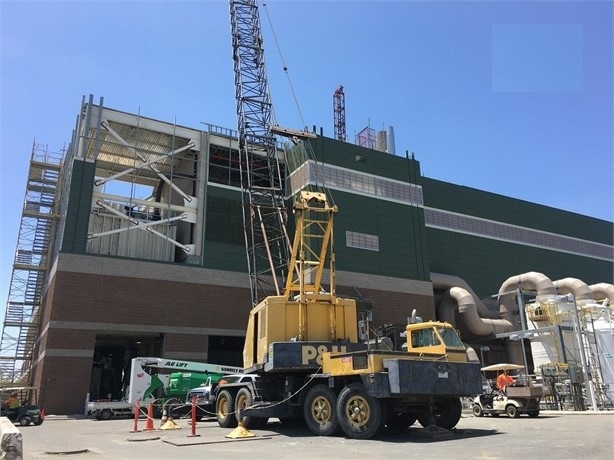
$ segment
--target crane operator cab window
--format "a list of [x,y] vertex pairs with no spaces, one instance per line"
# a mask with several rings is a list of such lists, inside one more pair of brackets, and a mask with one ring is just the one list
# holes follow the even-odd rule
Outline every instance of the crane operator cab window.
[[422,354],[438,354],[444,356],[449,360],[461,362],[466,362],[467,358],[466,354],[466,350],[456,330],[448,325],[436,324],[430,327],[426,327],[410,331],[411,335],[410,340],[412,350]]
[[412,347],[415,348],[425,347],[437,345],[441,343],[434,329],[430,328],[428,329],[419,330],[411,332]]
[[438,332],[446,346],[446,347],[451,348],[459,348],[463,349],[464,346],[458,334],[454,329],[447,327],[438,328]]

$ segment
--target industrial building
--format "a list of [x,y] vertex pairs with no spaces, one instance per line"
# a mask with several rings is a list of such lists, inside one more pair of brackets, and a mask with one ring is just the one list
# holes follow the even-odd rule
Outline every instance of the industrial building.
[[[53,414],[82,413],[86,399],[119,398],[126,385],[127,368],[133,356],[154,356],[241,366],[244,331],[251,305],[243,229],[237,133],[233,130],[209,125],[199,130],[110,108],[91,96],[83,100],[67,152],[56,156],[39,144],[34,145],[2,339],[2,378],[10,381],[24,375],[40,388],[40,405]],[[316,157],[295,162],[297,145],[279,145],[289,211],[293,195],[309,183],[324,183],[331,191],[339,211],[335,221],[334,243],[338,295],[356,298],[361,311],[370,310],[375,324],[405,323],[412,311],[425,320],[442,318],[439,308],[453,285],[473,291],[494,319],[498,316],[495,296],[506,278],[535,271],[553,280],[575,278],[589,285],[613,282],[613,223],[422,176],[419,161],[408,155],[398,156],[386,141],[364,146],[325,137],[321,132],[308,141]],[[457,310],[445,318],[456,322],[464,341],[481,352],[483,363],[506,360],[505,340],[494,331],[481,335],[464,326]]]

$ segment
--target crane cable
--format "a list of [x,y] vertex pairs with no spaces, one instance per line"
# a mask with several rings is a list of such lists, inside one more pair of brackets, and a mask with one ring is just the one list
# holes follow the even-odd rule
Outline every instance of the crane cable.
[[[286,75],[292,96],[294,100],[301,123],[301,125],[304,129],[306,126],[300,107],[285,60],[269,14],[267,3],[263,1],[263,5],[267,19],[283,68],[283,70]],[[326,195],[331,205],[335,205],[334,199],[326,184],[325,178],[323,176],[322,163],[317,158],[310,142],[306,142],[306,151],[307,157],[315,163],[320,168],[316,168],[315,173],[316,187],[321,189]],[[275,119],[274,111],[274,107],[272,107],[272,118]]]
[[306,127],[305,122],[292,83],[288,70],[288,68],[285,62],[273,25],[268,10],[266,1],[263,5],[269,25],[271,29],[272,34],[283,68],[283,70],[286,75],[292,96],[294,100],[301,123],[301,127]]

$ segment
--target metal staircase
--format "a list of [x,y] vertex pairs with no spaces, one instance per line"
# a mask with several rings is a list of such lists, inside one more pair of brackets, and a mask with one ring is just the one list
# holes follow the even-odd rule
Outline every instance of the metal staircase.
[[592,322],[592,312],[590,308],[582,308],[582,314],[583,344],[587,358],[587,365],[589,377],[592,381],[597,409],[602,410],[611,406],[612,402],[608,400],[607,393],[607,387],[602,380],[601,369],[601,364],[599,358],[600,348],[604,345],[598,343],[598,333],[594,328],[588,329],[587,325],[589,321]]
[[52,245],[55,227],[58,218],[59,192],[58,188],[63,154],[49,153],[46,146],[34,142],[32,151],[20,227],[14,261],[0,344],[0,382],[9,382],[30,383],[30,372],[33,362],[40,321],[40,308],[46,275],[52,256]]

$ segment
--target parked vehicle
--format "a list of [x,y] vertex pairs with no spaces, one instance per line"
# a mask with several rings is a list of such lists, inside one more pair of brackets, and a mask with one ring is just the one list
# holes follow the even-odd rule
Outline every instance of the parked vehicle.
[[0,392],[1,401],[0,404],[0,416],[6,417],[14,423],[23,426],[28,426],[32,423],[37,426],[42,424],[44,420],[44,416],[38,406],[38,392],[36,387],[13,387],[9,388],[2,388]]
[[[512,418],[517,418],[522,414],[526,414],[530,417],[537,417],[539,414],[539,406],[540,400],[543,395],[543,387],[533,382],[531,379],[527,378],[526,380],[516,379],[516,384],[506,387],[504,391],[499,389],[493,384],[489,391],[475,397],[472,408],[473,414],[478,417],[485,415],[497,416],[504,414]],[[482,368],[483,372],[501,371],[513,369],[524,369],[524,366],[503,363]]]
[[238,372],[240,368],[216,364],[175,360],[155,357],[138,357],[132,359],[130,381],[125,397],[119,401],[100,400],[87,402],[86,414],[94,417],[99,420],[108,420],[112,418],[133,416],[135,403],[139,401],[142,410],[146,411],[149,403],[154,403],[154,418],[162,416],[164,407],[174,410],[176,407],[183,406],[186,394],[190,389],[208,381],[214,383],[227,374]]
[[[174,403],[171,406],[169,412],[174,418],[190,416],[192,408],[192,399],[196,397],[196,420],[201,420],[206,417],[211,417],[216,415],[216,398],[219,393],[224,390],[237,385],[255,381],[257,377],[255,374],[231,374],[222,377],[219,381],[212,382],[210,378],[208,382],[190,390],[187,394],[185,403],[178,405]],[[224,404],[225,398],[220,398],[220,404]]]
[[[423,425],[451,429],[458,423],[462,412],[461,399],[481,392],[480,364],[468,361],[467,351],[457,332],[451,324],[433,321],[421,322],[413,311],[410,323],[389,329],[372,327],[372,314],[368,311],[359,312],[354,299],[338,297],[335,293],[333,263],[330,268],[331,291],[326,292],[321,284],[326,260],[333,260],[330,243],[335,206],[330,206],[324,193],[301,191],[294,206],[296,225],[287,285],[283,295],[269,296],[252,308],[249,316],[243,353],[245,373],[253,378],[243,376],[232,382],[224,376],[216,392],[216,414],[220,427],[259,428],[272,417],[282,420],[303,419],[311,432],[323,436],[331,436],[341,430],[352,439],[370,439],[385,426],[396,429],[409,427],[417,420]],[[302,260],[305,254],[315,255],[312,260]]]

